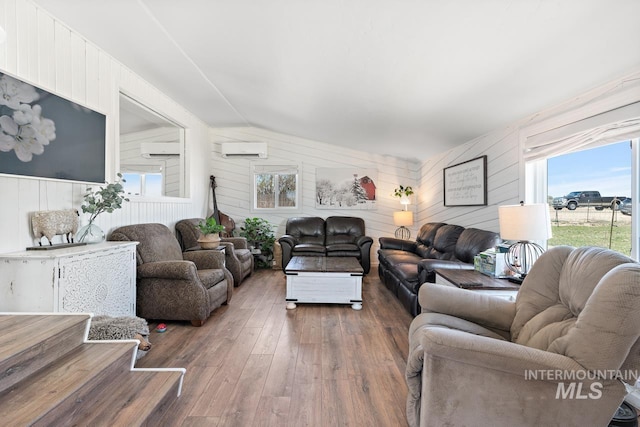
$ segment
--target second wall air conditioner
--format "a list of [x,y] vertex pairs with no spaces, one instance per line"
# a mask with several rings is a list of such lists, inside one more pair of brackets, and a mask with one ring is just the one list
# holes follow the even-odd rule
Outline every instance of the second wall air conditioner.
[[225,158],[258,158],[262,159],[267,158],[267,142],[221,142],[221,155]]
[[147,158],[160,158],[175,157],[180,155],[180,142],[144,142],[140,144],[140,153],[142,157]]

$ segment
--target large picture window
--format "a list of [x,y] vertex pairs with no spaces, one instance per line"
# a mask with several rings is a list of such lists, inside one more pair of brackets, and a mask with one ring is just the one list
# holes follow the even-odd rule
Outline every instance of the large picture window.
[[252,169],[253,210],[264,210],[297,210],[299,207],[300,192],[299,169],[299,165],[275,165],[253,164]]

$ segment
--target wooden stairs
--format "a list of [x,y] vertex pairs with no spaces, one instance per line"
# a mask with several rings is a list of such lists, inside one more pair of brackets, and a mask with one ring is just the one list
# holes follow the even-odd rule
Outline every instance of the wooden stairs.
[[158,425],[158,421],[172,402],[180,395],[185,370],[180,368],[168,369],[139,369],[134,367],[138,342],[134,340],[112,341],[87,341],[91,315],[84,314],[0,314],[0,419],[5,426],[121,426]]

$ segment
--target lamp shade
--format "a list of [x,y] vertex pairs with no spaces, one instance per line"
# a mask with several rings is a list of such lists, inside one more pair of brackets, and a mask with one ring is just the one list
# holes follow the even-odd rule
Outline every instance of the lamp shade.
[[525,241],[546,240],[552,237],[549,207],[547,204],[521,204],[513,205],[499,206],[498,211],[499,217],[500,235],[502,239],[507,240]]
[[397,226],[412,226],[413,224],[413,212],[411,211],[396,211],[398,212],[394,212],[393,216],[394,220],[394,224]]

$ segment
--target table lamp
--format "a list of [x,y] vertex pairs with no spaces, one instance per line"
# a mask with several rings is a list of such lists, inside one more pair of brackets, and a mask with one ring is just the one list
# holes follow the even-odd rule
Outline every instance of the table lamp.
[[395,237],[401,239],[408,240],[411,235],[410,230],[406,227],[413,225],[413,211],[403,210],[405,211],[398,211],[393,213],[394,224],[399,227],[395,232]]
[[518,283],[522,282],[534,263],[544,251],[542,247],[532,241],[545,241],[552,237],[549,209],[548,204],[525,204],[521,201],[519,205],[499,206],[498,211],[499,217],[500,235],[503,240],[518,241],[510,246],[506,254],[506,261],[509,267],[517,275],[509,280]]

